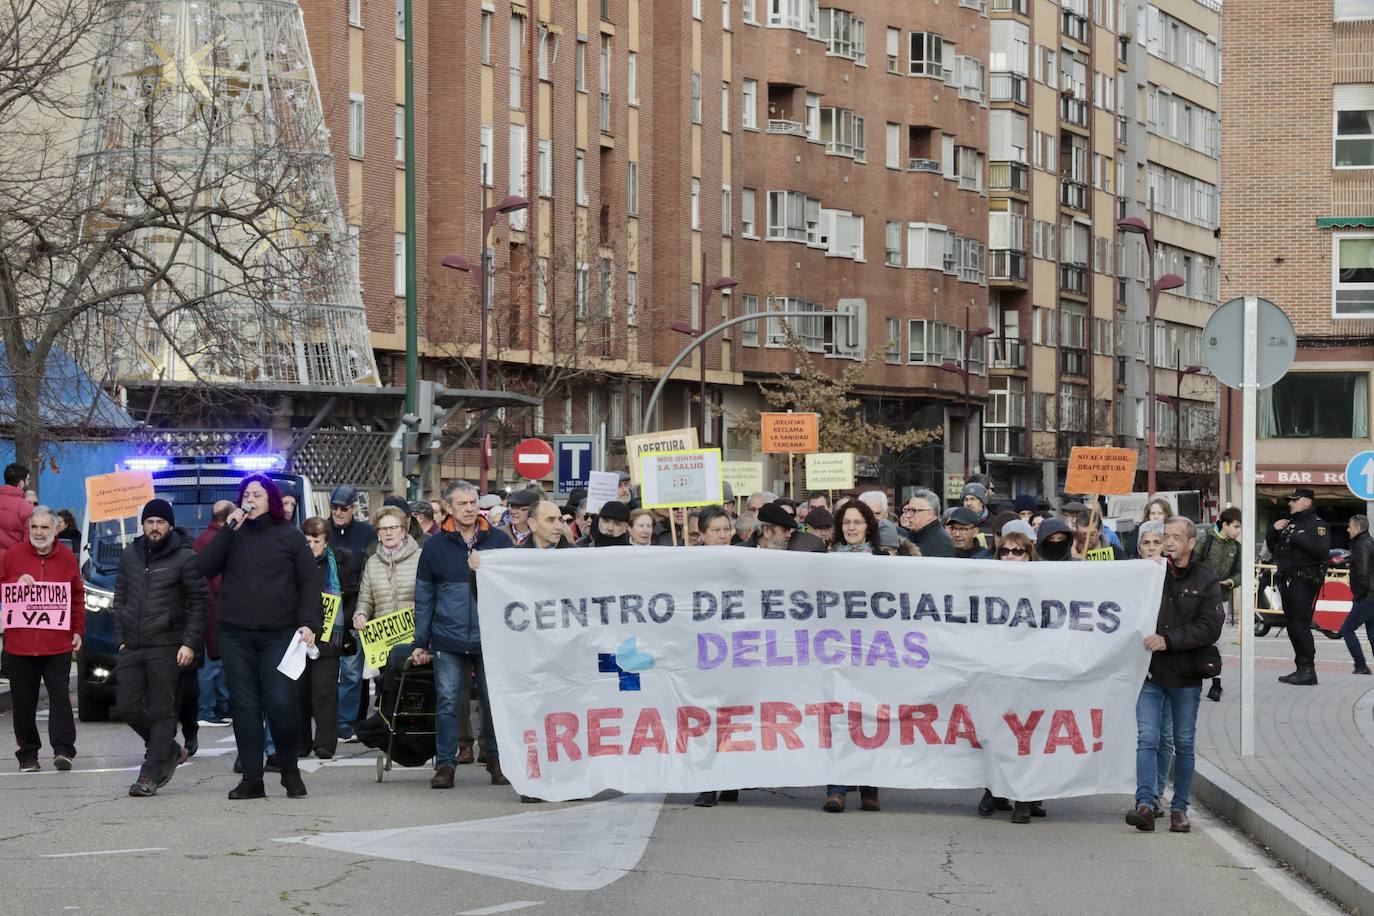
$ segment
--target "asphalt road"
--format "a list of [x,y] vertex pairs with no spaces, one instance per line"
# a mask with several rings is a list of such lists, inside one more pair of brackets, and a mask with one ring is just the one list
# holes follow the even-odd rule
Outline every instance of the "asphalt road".
[[457,789],[441,792],[428,789],[429,770],[397,770],[378,785],[370,751],[344,745],[345,756],[305,774],[310,798],[292,801],[271,781],[267,800],[231,802],[233,746],[228,729],[204,729],[201,751],[156,798],[127,798],[142,747],[135,735],[119,723],[79,725],[77,769],[67,774],[53,771],[46,750],[39,774],[19,774],[13,764],[0,762],[0,912],[25,914],[344,913],[442,914],[533,913],[881,913],[1088,914],[1154,912],[1279,914],[1339,912],[1237,833],[1196,808],[1192,835],[1142,834],[1123,824],[1126,796],[1050,802],[1048,818],[1022,827],[973,813],[978,793],[884,791],[882,813],[823,814],[819,787],[746,792],[738,804],[698,810],[687,796],[625,798],[558,805],[522,805],[509,788],[493,787],[479,767],[459,767]]

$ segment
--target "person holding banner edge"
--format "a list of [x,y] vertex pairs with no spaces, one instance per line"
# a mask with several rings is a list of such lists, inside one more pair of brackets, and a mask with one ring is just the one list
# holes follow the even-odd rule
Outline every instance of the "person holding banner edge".
[[312,646],[321,623],[321,581],[315,561],[302,533],[287,520],[276,483],[264,475],[256,474],[245,477],[240,484],[237,507],[196,562],[205,577],[222,576],[217,605],[218,640],[229,692],[235,740],[243,772],[241,781],[228,795],[230,801],[265,797],[263,717],[265,713],[274,739],[282,784],[291,798],[307,795],[297,764],[298,709],[295,683],[276,668],[297,633],[304,644]]

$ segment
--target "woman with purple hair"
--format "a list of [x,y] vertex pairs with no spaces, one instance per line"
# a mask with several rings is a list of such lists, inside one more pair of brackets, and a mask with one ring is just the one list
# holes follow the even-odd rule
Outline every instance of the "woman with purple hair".
[[244,477],[239,490],[239,505],[198,558],[199,569],[206,577],[222,576],[217,605],[217,634],[229,695],[236,743],[243,774],[240,784],[227,795],[232,800],[265,797],[263,720],[265,715],[274,740],[282,784],[291,798],[307,795],[297,764],[298,708],[296,685],[276,668],[297,633],[306,645],[313,645],[316,631],[322,626],[321,575],[303,534],[287,519],[278,485],[264,474]]

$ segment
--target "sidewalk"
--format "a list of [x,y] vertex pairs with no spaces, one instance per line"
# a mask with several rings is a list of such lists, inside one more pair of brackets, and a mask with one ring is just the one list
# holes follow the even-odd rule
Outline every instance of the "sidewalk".
[[1239,645],[1232,644],[1233,631],[1228,628],[1219,645],[1225,662],[1222,702],[1203,701],[1197,732],[1198,767],[1193,796],[1228,818],[1343,904],[1367,916],[1374,913],[1374,800],[1366,790],[1368,773],[1374,765],[1374,677],[1355,676],[1344,643],[1317,635],[1319,686],[1293,687],[1279,683],[1276,678],[1293,670],[1288,639],[1281,633],[1260,638],[1256,645],[1255,757],[1240,756],[1239,683]]

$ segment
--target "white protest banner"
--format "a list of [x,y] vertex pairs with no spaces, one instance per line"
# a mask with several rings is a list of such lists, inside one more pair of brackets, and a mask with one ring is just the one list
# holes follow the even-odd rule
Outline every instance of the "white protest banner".
[[0,585],[0,604],[3,608],[3,629],[33,629],[68,630],[71,626],[70,582],[35,582],[27,585],[17,582]]
[[641,457],[645,454],[689,450],[698,448],[699,444],[696,427],[624,436],[631,482],[635,486],[641,485]]
[[748,461],[723,461],[721,465],[723,481],[730,484],[741,506],[750,494],[764,490],[764,466],[762,462]]
[[485,553],[478,575],[483,650],[492,709],[506,774],[520,793],[554,801],[589,797],[608,788],[626,792],[690,792],[772,786],[870,785],[903,788],[990,788],[998,796],[1030,800],[1135,791],[1136,702],[1151,657],[1141,643],[1154,629],[1165,568],[1150,561],[1050,564],[749,551],[720,547],[712,555],[661,548],[635,549],[632,562],[620,550]]
[[849,452],[837,452],[833,453],[814,453],[806,455],[805,464],[806,489],[813,491],[851,489],[855,484],[855,471],[854,454]]
[[646,454],[641,457],[641,505],[647,509],[697,506],[720,503],[723,496],[720,449],[696,450]]
[[618,500],[619,472],[594,471],[589,471],[589,480],[587,490],[587,513],[595,515],[606,502]]

